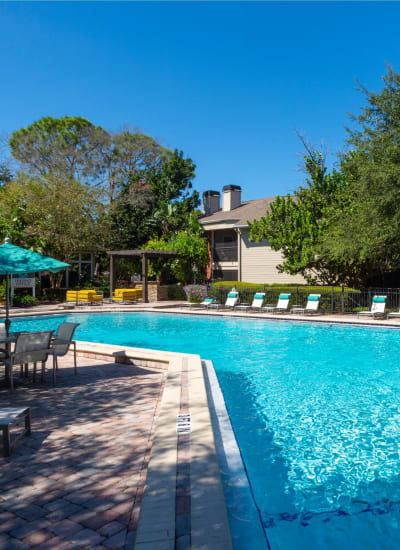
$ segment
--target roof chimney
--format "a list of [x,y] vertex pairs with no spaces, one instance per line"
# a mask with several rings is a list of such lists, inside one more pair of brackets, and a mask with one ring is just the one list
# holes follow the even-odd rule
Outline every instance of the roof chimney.
[[203,213],[207,216],[211,215],[216,212],[220,209],[220,192],[216,191],[209,190],[204,192],[203,193]]
[[241,187],[234,185],[227,185],[223,187],[223,202],[222,211],[230,211],[241,206]]

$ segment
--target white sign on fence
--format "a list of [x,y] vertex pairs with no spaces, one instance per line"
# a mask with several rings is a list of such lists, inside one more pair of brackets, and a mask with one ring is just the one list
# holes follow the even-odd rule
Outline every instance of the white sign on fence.
[[35,296],[35,278],[30,278],[24,277],[26,278],[11,278],[11,297],[13,298],[14,294],[14,290],[18,288],[31,288],[32,290],[32,295]]
[[11,278],[11,288],[34,288],[35,286],[35,278]]

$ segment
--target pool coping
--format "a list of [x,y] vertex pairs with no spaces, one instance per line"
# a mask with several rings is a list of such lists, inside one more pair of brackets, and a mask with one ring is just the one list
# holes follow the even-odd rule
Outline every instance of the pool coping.
[[[76,354],[116,363],[127,362],[145,368],[168,370],[156,426],[138,523],[136,538],[133,548],[140,550],[173,550],[177,547],[182,548],[217,550],[223,549],[232,550],[232,545],[216,447],[201,358],[197,355],[78,341]],[[192,416],[192,428],[187,453],[179,444],[176,424],[177,416],[182,411],[182,396],[186,399],[186,408]],[[179,463],[186,464],[190,473],[190,483],[180,487],[177,481]],[[178,547],[176,540],[182,521],[190,524],[190,532]],[[180,489],[188,491],[186,500],[180,500]],[[188,507],[182,510],[182,504],[189,503]]]

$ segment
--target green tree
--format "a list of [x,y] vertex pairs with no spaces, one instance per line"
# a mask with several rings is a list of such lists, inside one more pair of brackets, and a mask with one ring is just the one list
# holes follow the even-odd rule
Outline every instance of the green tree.
[[320,282],[330,284],[335,284],[342,281],[346,267],[340,260],[333,261],[327,256],[321,254],[320,246],[320,240],[326,229],[326,214],[336,203],[339,194],[346,185],[342,174],[335,170],[331,174],[327,173],[323,154],[308,148],[308,153],[304,158],[307,175],[306,186],[300,188],[294,192],[294,196],[288,195],[284,197],[277,196],[264,217],[250,224],[250,238],[256,241],[268,240],[272,249],[282,253],[283,261],[278,270],[292,275],[300,274],[311,283]]
[[[58,174],[57,177],[48,176],[45,181],[41,178],[34,178],[27,176],[21,176],[15,179],[3,189],[0,195],[0,229],[2,238],[10,236],[15,243],[38,251],[66,262],[70,260],[77,250],[100,250],[106,246],[108,230],[107,219],[105,215],[103,202],[96,195],[91,187],[72,180],[66,177],[61,179]],[[61,279],[53,276],[54,284],[59,284]]]
[[0,163],[0,187],[10,182],[11,182],[13,176],[11,170],[8,168],[6,164],[2,163]]
[[162,164],[159,168],[155,168],[150,171],[148,179],[153,199],[153,213],[154,225],[165,234],[179,229],[185,226],[191,212],[200,204],[199,195],[197,191],[192,191],[192,181],[195,176],[195,169],[196,167],[190,158],[184,158],[182,151],[175,150],[168,160]]
[[145,185],[147,171],[153,169],[159,168],[169,157],[171,152],[162,146],[150,136],[141,133],[141,132],[127,128],[115,134],[111,135],[105,140],[100,152],[101,159],[99,162],[103,168],[103,172],[105,176],[107,185],[106,186],[110,202],[116,199],[121,192],[122,196],[126,190],[134,191],[140,193]]
[[61,118],[45,117],[24,128],[14,132],[11,136],[9,143],[13,157],[21,163],[22,169],[33,175],[42,177],[59,174],[96,186],[105,190],[111,203],[121,190],[129,186],[132,181],[139,181],[138,176],[142,176],[146,171],[158,167],[170,155],[170,151],[159,144],[150,136],[145,135],[138,131],[126,128],[119,132],[112,134],[84,118],[66,116]]
[[273,250],[281,250],[283,257],[282,270],[291,274],[300,273],[310,281],[347,284],[363,287],[373,277],[400,270],[400,75],[389,67],[383,78],[384,85],[380,93],[370,92],[360,85],[366,99],[366,105],[357,117],[352,115],[353,127],[348,129],[348,151],[340,156],[340,169],[328,174],[320,157],[314,151],[306,156],[306,166],[308,174],[307,187],[302,187],[291,197],[278,197],[265,218],[251,225],[251,235],[255,240],[268,239]]
[[58,174],[79,180],[97,180],[98,174],[102,168],[95,153],[107,139],[108,135],[101,127],[97,127],[85,118],[65,116],[60,118],[45,117],[35,122],[26,128],[13,132],[9,141],[11,152],[14,158],[20,162],[23,169],[36,176],[45,177]]
[[384,86],[380,93],[370,92],[360,87],[366,98],[366,105],[357,116],[351,116],[355,126],[348,130],[348,141],[349,151],[342,156],[341,169],[347,183],[346,190],[336,208],[329,212],[327,229],[321,242],[321,252],[336,261],[344,261],[353,268],[353,278],[356,284],[365,285],[371,277],[395,271],[400,269],[400,75],[389,66],[387,73],[383,78]]
[[172,232],[179,231],[187,226],[190,214],[200,204],[198,192],[192,190],[192,180],[195,175],[195,166],[190,158],[184,158],[183,153],[175,150],[170,156],[159,165],[134,176],[122,188],[111,209],[111,219],[114,230],[116,246],[123,248],[139,248],[152,236],[168,235]]
[[[72,252],[82,248],[84,243],[98,247],[107,235],[107,246],[115,248],[136,248],[142,246],[152,236],[170,235],[185,228],[190,214],[199,203],[198,193],[191,188],[196,169],[191,159],[184,157],[182,152],[167,150],[151,137],[127,128],[113,134],[81,117],[43,118],[13,133],[9,142],[13,157],[21,164],[15,182],[6,183],[0,208],[0,231],[33,246],[47,247],[47,252],[58,257],[63,253],[65,261]],[[78,244],[69,230],[75,226],[79,229],[77,233],[81,237]],[[105,229],[101,234],[97,232],[98,227]],[[55,219],[55,213],[61,213],[60,218]],[[64,197],[65,207],[59,202]],[[53,250],[48,250],[53,239]],[[9,194],[12,188],[16,195]],[[69,222],[70,228],[63,226]]]
[[193,281],[193,266],[196,266],[201,278],[204,274],[205,267],[208,261],[208,245],[201,226],[198,221],[196,213],[192,213],[189,217],[187,229],[176,232],[169,235],[156,236],[150,239],[146,244],[145,248],[156,250],[170,250],[178,253],[177,257],[170,259],[163,258],[152,261],[152,272],[165,280],[171,279],[171,275],[180,282],[188,283]]

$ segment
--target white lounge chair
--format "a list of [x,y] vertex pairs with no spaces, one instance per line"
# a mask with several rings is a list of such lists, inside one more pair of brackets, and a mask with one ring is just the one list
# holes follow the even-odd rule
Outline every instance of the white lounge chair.
[[320,294],[310,294],[308,297],[306,307],[304,308],[295,306],[291,310],[292,313],[301,314],[314,314],[318,313],[319,308]]
[[358,319],[360,315],[371,316],[374,318],[377,316],[382,316],[382,318],[385,314],[386,298],[386,296],[374,296],[372,300],[372,304],[371,309],[370,311],[364,311],[358,312]]
[[253,297],[253,301],[251,305],[249,304],[240,304],[236,305],[234,309],[237,310],[246,311],[250,309],[261,310],[265,297],[265,293],[255,293]]
[[205,300],[199,304],[200,307],[204,307],[207,309],[211,306],[216,303],[216,302],[215,298],[205,298]]
[[236,305],[239,299],[239,293],[236,291],[230,291],[227,296],[227,298],[225,304],[212,303],[208,306],[208,310],[213,308],[218,309],[224,308],[233,309]]
[[187,302],[182,304],[182,307],[187,307],[191,309],[192,308],[206,307],[209,303],[213,303],[215,300],[212,298],[207,298],[202,302]]
[[270,305],[270,304],[262,308],[262,311],[274,313],[277,312],[284,312],[288,310],[289,303],[291,295],[290,293],[281,293],[279,296],[277,305],[276,306]]

